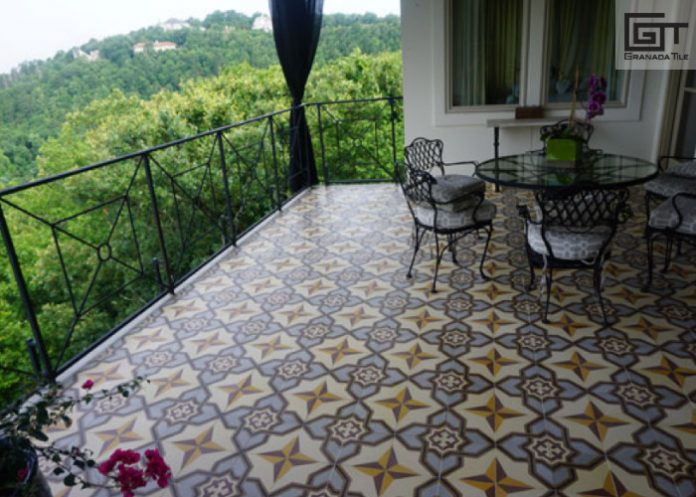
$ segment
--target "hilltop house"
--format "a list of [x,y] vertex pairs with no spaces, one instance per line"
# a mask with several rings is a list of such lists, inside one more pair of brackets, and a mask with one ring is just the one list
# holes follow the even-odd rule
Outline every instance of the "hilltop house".
[[156,41],[153,43],[153,47],[154,51],[158,52],[171,50],[175,50],[177,47],[176,43],[167,41]]
[[164,22],[158,24],[157,26],[167,31],[174,31],[189,28],[190,24],[186,21],[184,21],[172,18]]

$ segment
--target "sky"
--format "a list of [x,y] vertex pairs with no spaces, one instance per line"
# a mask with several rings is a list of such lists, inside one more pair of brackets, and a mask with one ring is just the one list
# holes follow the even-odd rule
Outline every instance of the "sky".
[[[113,35],[123,34],[173,18],[184,19],[191,17],[202,19],[208,14],[218,10],[235,10],[249,15],[257,12],[268,13],[268,0],[58,0],[2,0],[2,12],[0,22],[0,73],[6,73],[24,61],[49,58],[60,50],[67,50],[85,43],[93,38],[100,39]],[[324,13],[357,13],[372,12],[378,15],[399,14],[399,0],[324,0]]]

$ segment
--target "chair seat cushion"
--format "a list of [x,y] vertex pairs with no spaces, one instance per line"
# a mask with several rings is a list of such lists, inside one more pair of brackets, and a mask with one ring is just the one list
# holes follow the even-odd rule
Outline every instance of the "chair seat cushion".
[[496,205],[485,199],[478,208],[472,207],[458,211],[454,211],[439,209],[437,211],[437,226],[434,226],[435,214],[435,210],[428,206],[421,205],[415,206],[414,213],[419,222],[423,225],[438,229],[455,230],[473,226],[478,223],[490,222],[495,217],[496,211]]
[[696,234],[696,199],[681,197],[677,197],[676,200],[677,205],[682,215],[682,223],[677,227],[679,220],[679,215],[675,208],[671,198],[669,198],[664,201],[650,213],[649,226],[655,229],[672,229],[676,228],[677,232],[685,234]]
[[696,178],[692,179],[670,174],[661,174],[661,175],[645,184],[645,189],[649,192],[662,197],[670,197],[678,193],[696,193]]
[[[564,227],[549,228],[544,232],[551,248],[553,257],[564,260],[575,261],[591,260],[595,258],[604,244],[611,235],[611,229],[603,226],[587,231],[574,231]],[[527,237],[529,245],[534,252],[543,255],[550,255],[541,233],[541,225],[528,222]]]
[[672,165],[667,169],[667,174],[677,176],[696,179],[696,161],[692,161],[684,162]]
[[432,187],[432,198],[440,204],[439,208],[449,211],[456,212],[465,210],[475,206],[478,202],[478,197],[469,194],[476,193],[483,193],[485,190],[485,184],[481,179],[469,176],[456,174],[449,174],[435,177],[436,182]]

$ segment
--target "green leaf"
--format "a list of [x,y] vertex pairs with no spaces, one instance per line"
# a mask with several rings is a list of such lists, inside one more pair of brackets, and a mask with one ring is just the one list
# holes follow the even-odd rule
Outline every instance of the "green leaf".
[[74,474],[68,474],[63,480],[64,485],[69,486],[74,486],[76,483],[76,479]]

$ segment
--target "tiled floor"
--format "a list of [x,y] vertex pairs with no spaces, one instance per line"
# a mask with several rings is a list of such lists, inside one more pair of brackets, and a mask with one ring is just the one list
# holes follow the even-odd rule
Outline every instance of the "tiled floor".
[[[651,294],[640,290],[646,266],[640,203],[635,206],[636,215],[617,237],[614,258],[607,266],[605,291],[614,325],[602,327],[587,272],[568,272],[556,279],[549,326],[540,324],[538,294],[524,291],[527,274],[520,223],[515,208],[519,193],[490,194],[500,205],[487,270],[494,278],[484,283],[475,268],[483,243],[468,237],[459,249],[460,268],[447,261],[441,269],[438,294],[429,292],[433,258],[427,249],[418,260],[413,281],[405,277],[410,250],[411,222],[401,195],[393,185],[322,187],[306,195],[132,332],[117,342],[78,374],[76,385],[90,377],[101,387],[141,374],[152,379],[133,399],[102,402],[79,414],[73,429],[53,432],[65,444],[87,444],[103,459],[113,449],[159,447],[175,472],[174,486],[156,495],[209,497],[270,495],[297,496],[447,496],[688,497],[696,494],[696,253],[678,258],[667,275],[658,274]],[[55,496],[90,495],[95,492],[66,491],[57,483]]]

